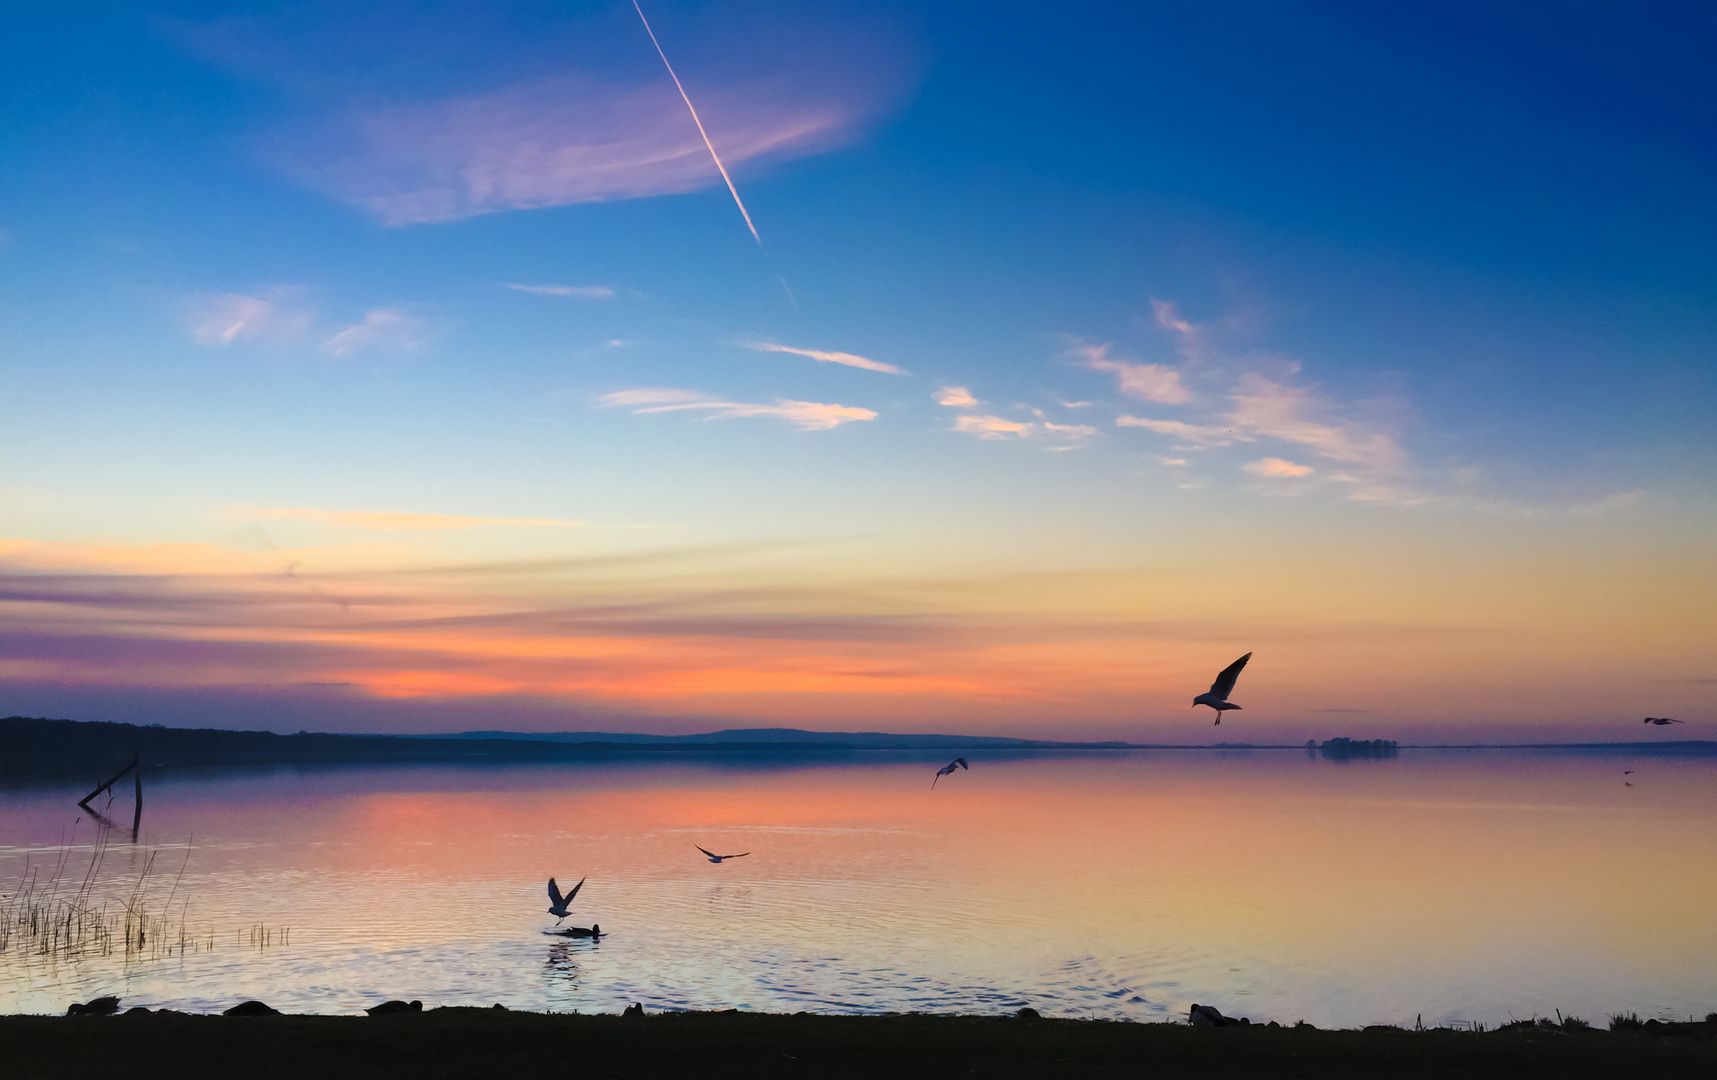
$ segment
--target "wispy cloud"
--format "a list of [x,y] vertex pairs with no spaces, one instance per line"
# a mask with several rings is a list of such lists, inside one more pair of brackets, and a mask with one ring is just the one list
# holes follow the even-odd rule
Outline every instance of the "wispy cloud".
[[503,282],[502,286],[516,291],[537,294],[594,299],[609,299],[615,297],[615,291],[612,287],[599,285],[573,286],[549,284],[543,285],[533,285]]
[[518,518],[491,518],[455,515],[381,511],[347,511],[289,507],[244,511],[243,516],[256,519],[309,521],[334,527],[389,531],[410,531],[463,529],[483,526],[582,527],[583,523],[550,519]]
[[1145,418],[1122,414],[1116,421],[1117,426],[1143,428],[1182,440],[1191,448],[1200,449],[1228,446],[1237,440],[1250,442],[1250,436],[1243,433],[1238,435],[1230,428],[1191,424],[1179,421]]
[[1150,301],[1155,321],[1162,328],[1183,336],[1191,336],[1197,333],[1197,328],[1190,322],[1180,316],[1176,304],[1152,297]]
[[849,422],[874,420],[878,414],[869,409],[838,404],[779,399],[770,404],[725,401],[694,391],[666,388],[645,388],[609,393],[600,399],[605,406],[631,407],[634,413],[658,413],[690,410],[707,412],[711,417],[771,417],[784,420],[803,430],[828,430]]
[[1307,447],[1315,454],[1334,461],[1378,471],[1393,471],[1401,465],[1405,456],[1390,436],[1351,422],[1321,422],[1307,418],[1310,413],[1327,412],[1329,407],[1305,388],[1285,384],[1256,373],[1244,375],[1233,397],[1234,408],[1227,418],[1236,430],[1254,437],[1267,437]]
[[[1213,345],[1212,325],[1196,323],[1184,317],[1175,302],[1152,297],[1150,303],[1154,322],[1161,329],[1173,334],[1175,350],[1189,369],[1195,369],[1220,360],[1219,350]],[[1229,329],[1233,329],[1233,320],[1225,320],[1229,325]]]
[[1295,478],[1310,475],[1313,470],[1309,467],[1276,457],[1269,457],[1245,464],[1242,468],[1247,472],[1262,478]]
[[[495,92],[433,103],[372,109],[277,142],[271,153],[303,180],[393,226],[452,221],[488,213],[691,192],[722,183],[704,143],[670,87],[652,84],[626,86],[584,78],[557,78],[513,86]],[[703,91],[704,110],[712,119],[712,136],[730,167],[784,160],[827,151],[851,139],[862,119],[863,108],[828,97],[785,96],[759,85]]]
[[709,395],[696,391],[668,388],[638,388],[609,393],[600,398],[603,404],[611,406],[659,406],[680,403],[705,403],[715,400]]
[[1088,425],[1067,425],[1044,421],[1019,421],[988,414],[965,413],[956,418],[952,430],[987,440],[1042,438],[1050,442],[1044,449],[1063,451],[1077,448],[1086,440],[1097,434],[1097,429]]
[[1044,422],[1043,427],[1045,431],[1061,434],[1069,438],[1080,439],[1088,438],[1097,434],[1097,429],[1089,425],[1066,425],[1049,422]]
[[894,365],[849,353],[805,349],[765,342],[747,343],[748,348],[761,351],[784,353],[807,357],[820,362],[832,363],[890,374],[906,374],[903,370]]
[[[1087,425],[1058,424],[1047,420],[1043,410],[1016,404],[1015,409],[1027,409],[1038,420],[1013,420],[998,415],[977,413],[968,411],[956,418],[952,430],[992,441],[1012,439],[1043,438],[1048,444],[1043,449],[1061,451],[1077,449],[1089,438],[1097,434],[1097,428]],[[969,411],[982,404],[967,388],[959,386],[942,386],[932,395],[939,405]]]
[[389,348],[415,350],[428,339],[428,329],[422,321],[396,308],[378,308],[367,311],[362,322],[345,327],[323,342],[322,350],[334,356],[345,356],[370,348]]
[[223,346],[242,341],[278,341],[296,337],[307,331],[311,323],[311,314],[304,302],[302,290],[286,286],[276,286],[258,295],[231,293],[201,298],[194,306],[187,324],[194,341],[204,346]]
[[1036,423],[1013,421],[995,415],[966,414],[958,417],[953,427],[953,431],[973,434],[982,439],[991,440],[999,440],[1014,437],[1028,437],[1036,427]]
[[1190,402],[1194,397],[1182,382],[1181,374],[1177,369],[1163,365],[1139,363],[1109,357],[1112,345],[1077,342],[1067,351],[1085,367],[1117,375],[1120,392],[1130,397],[1165,404],[1178,405]]

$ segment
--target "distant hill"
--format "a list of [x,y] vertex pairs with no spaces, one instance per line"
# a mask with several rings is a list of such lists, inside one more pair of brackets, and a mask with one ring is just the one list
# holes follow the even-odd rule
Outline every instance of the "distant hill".
[[[786,758],[882,751],[994,752],[1144,750],[1279,751],[1301,746],[1234,743],[1209,745],[1070,742],[965,735],[864,732],[816,732],[786,728],[732,729],[702,734],[670,736],[603,732],[531,733],[476,731],[447,735],[385,736],[301,732],[290,736],[268,732],[178,728],[14,716],[0,720],[0,777],[97,772],[122,765],[136,753],[146,766],[193,765],[570,761],[621,755],[704,754]],[[1717,756],[1717,742],[1682,739],[1646,742],[1517,746],[1403,747],[1399,749],[1475,750],[1498,749],[1702,756]],[[1323,746],[1366,747],[1374,752],[1385,743],[1335,739]]]
[[985,750],[1124,749],[1126,743],[1074,743],[959,735],[896,735],[884,733],[825,733],[788,729],[729,730],[702,735],[666,736],[615,733],[554,733],[468,732],[447,736],[352,735],[302,732],[290,736],[266,732],[174,728],[11,716],[0,721],[0,774],[13,775],[122,763],[136,753],[147,765],[467,761],[554,761],[618,754],[693,752],[732,754],[799,755],[864,750]]

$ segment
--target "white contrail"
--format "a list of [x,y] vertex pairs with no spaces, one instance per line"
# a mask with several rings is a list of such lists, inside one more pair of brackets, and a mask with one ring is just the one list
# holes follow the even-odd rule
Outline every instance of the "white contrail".
[[755,240],[761,245],[760,237],[728,173],[716,152],[692,103],[667,58],[641,9],[637,0],[632,1],[650,37],[688,108],[711,156],[743,216],[745,221]]

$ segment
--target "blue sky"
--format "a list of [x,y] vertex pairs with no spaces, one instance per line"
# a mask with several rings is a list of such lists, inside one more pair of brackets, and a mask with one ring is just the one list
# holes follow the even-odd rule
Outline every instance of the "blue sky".
[[[1716,15],[1685,5],[866,5],[652,4],[645,8],[760,232],[755,244],[629,3],[577,5],[71,5],[24,13],[0,50],[0,386],[11,418],[0,438],[7,571],[66,586],[8,604],[10,710],[155,720],[199,694],[293,731],[298,687],[335,687],[347,726],[451,724],[477,704],[534,727],[597,716],[644,728],[756,720],[1143,736],[1235,653],[1344,626],[1345,645],[1295,659],[1271,708],[1283,733],[1309,718],[1381,625],[1401,639],[1370,718],[1389,732],[1486,724],[1484,708],[1457,695],[1427,703],[1422,632],[1467,642],[1437,669],[1495,686],[1531,730],[1599,724],[1655,687],[1661,713],[1702,701],[1713,466]],[[512,647],[494,640],[416,646],[408,664],[387,619],[337,627],[352,661],[291,652],[332,628],[214,619],[229,590],[288,575],[315,594],[445,568],[593,560],[652,568],[497,592],[463,579],[390,599],[450,628],[512,604],[587,612],[615,600],[712,618],[789,620],[767,631],[699,623],[679,660],[622,679],[564,684],[542,670],[478,671]],[[117,641],[245,639],[273,659],[210,661],[193,677],[99,662]],[[1109,645],[1032,652],[1038,675],[1008,684],[1012,641],[989,620],[1069,627]],[[866,629],[777,671],[760,642],[805,644],[791,620],[811,614]],[[919,664],[907,622],[957,624],[964,650]],[[95,618],[113,582],[175,594]],[[1438,602],[1491,575],[1522,588],[1443,611]],[[1062,590],[1020,583],[1096,574]]]

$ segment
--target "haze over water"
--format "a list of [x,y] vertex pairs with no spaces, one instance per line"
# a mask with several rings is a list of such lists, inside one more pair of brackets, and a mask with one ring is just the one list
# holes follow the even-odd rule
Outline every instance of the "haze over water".
[[[350,1012],[386,999],[560,1011],[736,1008],[774,1011],[1003,1013],[1029,1003],[1047,1015],[1167,1020],[1199,1001],[1254,1019],[1327,1024],[1496,1022],[1559,1011],[1602,1023],[1612,1012],[1701,1017],[1717,1005],[1717,926],[1709,901],[1717,881],[1717,759],[1535,751],[1405,751],[1395,760],[1337,762],[1281,750],[969,755],[973,767],[930,787],[933,757],[884,751],[764,764],[726,757],[619,759],[598,764],[217,770],[150,776],[140,844],[112,834],[92,900],[117,907],[155,849],[144,905],[181,907],[188,934],[215,948],[128,964],[115,957],[56,962],[14,946],[0,953],[0,1012],[54,1012],[98,994],[122,994],[124,1004],[210,1012],[254,996],[286,1011]],[[0,892],[12,895],[27,862],[48,876],[68,835],[75,846],[64,872],[74,890],[91,858],[89,820],[72,825],[83,784],[0,791]],[[551,938],[544,883],[552,874],[565,886],[588,876],[569,923],[603,926],[600,942]],[[751,856],[711,866],[692,845]],[[274,944],[256,949],[247,934],[258,924],[275,931]]]

